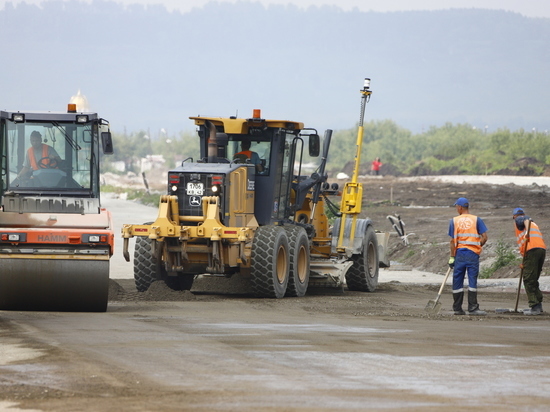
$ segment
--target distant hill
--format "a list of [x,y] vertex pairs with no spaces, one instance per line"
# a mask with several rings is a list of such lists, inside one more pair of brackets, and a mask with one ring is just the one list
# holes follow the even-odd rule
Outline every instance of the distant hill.
[[68,99],[80,89],[95,110],[111,121],[114,131],[148,130],[153,137],[163,128],[170,134],[193,128],[189,115],[249,116],[254,108],[260,108],[264,117],[304,121],[307,126],[336,129],[353,127],[359,116],[360,90],[364,77],[372,77],[373,96],[366,113],[368,119],[391,119],[416,133],[444,122],[469,123],[477,127],[545,130],[550,128],[547,96],[550,84],[550,19],[535,19],[508,12],[468,9],[440,11],[386,13],[343,11],[334,7],[311,7],[305,10],[289,6],[264,7],[258,3],[212,3],[185,14],[169,12],[162,7],[122,6],[115,3],[96,0],[89,4],[82,2],[45,2],[41,7],[24,4],[15,7],[9,3],[0,12],[1,89],[0,109],[63,109]]

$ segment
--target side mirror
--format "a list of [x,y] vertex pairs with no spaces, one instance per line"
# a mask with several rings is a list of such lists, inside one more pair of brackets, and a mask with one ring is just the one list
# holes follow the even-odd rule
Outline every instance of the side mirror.
[[314,157],[318,157],[320,152],[320,138],[318,134],[313,134],[309,135],[309,156]]
[[113,148],[112,137],[110,132],[101,132],[101,139],[103,151],[104,154],[109,155],[113,154],[114,152]]

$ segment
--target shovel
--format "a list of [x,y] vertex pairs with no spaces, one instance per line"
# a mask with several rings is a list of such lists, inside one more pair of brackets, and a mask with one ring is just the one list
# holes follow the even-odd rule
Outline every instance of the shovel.
[[446,283],[448,277],[451,271],[451,267],[449,267],[439,290],[437,297],[433,300],[429,300],[425,308],[425,311],[435,314],[438,314],[440,310],[441,306],[441,302],[439,302],[443,289]]

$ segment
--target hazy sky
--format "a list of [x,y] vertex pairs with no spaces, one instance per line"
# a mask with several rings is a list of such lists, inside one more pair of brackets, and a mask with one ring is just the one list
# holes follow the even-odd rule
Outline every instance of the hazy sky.
[[[378,0],[216,0],[220,2],[227,2],[234,3],[238,1],[259,2],[265,5],[276,4],[282,5],[291,4],[305,8],[314,5],[334,5],[346,10],[356,8],[362,11],[397,11],[420,10],[430,10],[456,8],[474,8],[501,9],[519,13],[529,17],[543,17],[550,18],[550,0],[386,0],[382,1]],[[170,10],[188,11],[195,7],[200,7],[214,0],[113,0],[118,3],[129,4],[163,4]],[[7,3],[18,3],[25,2],[31,4],[39,4],[46,0],[0,0],[0,9]]]

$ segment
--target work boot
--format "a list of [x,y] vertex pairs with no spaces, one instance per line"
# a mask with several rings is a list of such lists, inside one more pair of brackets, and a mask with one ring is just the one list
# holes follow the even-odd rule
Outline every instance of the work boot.
[[535,305],[529,309],[524,310],[524,315],[532,316],[536,315],[540,315],[543,312],[541,303]]
[[487,315],[487,312],[479,309],[477,309],[473,311],[468,311],[469,315],[476,316],[483,316]]
[[468,293],[468,311],[470,315],[479,316],[483,316],[487,314],[488,313],[479,309],[479,305],[477,301],[477,291],[473,291],[469,290]]
[[464,292],[463,291],[461,292],[453,293],[453,301],[454,299],[453,306],[453,310],[455,315],[465,315],[465,313],[462,308],[463,300],[464,296]]

